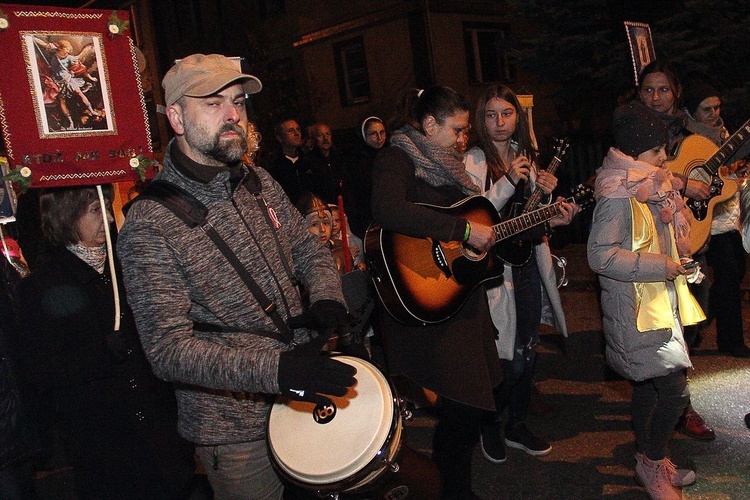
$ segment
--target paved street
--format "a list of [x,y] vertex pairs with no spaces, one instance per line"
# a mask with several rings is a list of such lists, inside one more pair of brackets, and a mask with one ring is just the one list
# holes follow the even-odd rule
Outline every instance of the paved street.
[[[605,368],[600,316],[594,278],[585,262],[585,248],[581,245],[569,245],[556,253],[567,258],[569,285],[561,290],[570,333],[568,340],[562,344],[558,335],[544,335],[536,379],[547,400],[558,409],[553,418],[533,418],[528,422],[531,428],[553,444],[552,454],[541,458],[530,457],[519,450],[509,449],[507,462],[497,465],[487,462],[477,448],[474,458],[474,489],[484,499],[647,499],[646,493],[634,482],[633,437],[629,419],[630,385]],[[750,411],[750,359],[737,359],[717,354],[714,328],[712,324],[705,332],[702,344],[692,355],[695,368],[689,373],[693,404],[718,434],[714,442],[699,442],[676,433],[672,447],[672,458],[678,465],[694,467],[699,477],[696,484],[684,489],[684,498],[692,500],[706,499],[715,500],[750,498],[750,431],[744,425],[743,416]],[[435,421],[430,410],[419,410],[407,425],[408,440],[413,447],[428,452]],[[71,499],[69,470],[57,469],[38,479],[43,499]],[[742,302],[746,325],[750,322],[750,305],[747,301]],[[207,497],[198,493],[195,499]]]

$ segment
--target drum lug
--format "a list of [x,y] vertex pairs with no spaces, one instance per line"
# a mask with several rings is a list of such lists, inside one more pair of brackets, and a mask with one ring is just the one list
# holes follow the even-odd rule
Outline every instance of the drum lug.
[[317,497],[321,499],[334,500],[339,500],[339,493],[337,492],[329,492],[317,491]]
[[407,404],[402,398],[398,398],[397,403],[399,410],[401,416],[404,421],[410,421],[413,417],[413,413],[407,408]]
[[400,468],[399,464],[396,462],[389,462],[388,465],[389,468],[392,473],[396,473],[399,472]]

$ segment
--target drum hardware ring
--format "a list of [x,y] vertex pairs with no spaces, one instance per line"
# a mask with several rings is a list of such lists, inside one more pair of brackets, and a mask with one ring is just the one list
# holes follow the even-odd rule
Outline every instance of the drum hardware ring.
[[399,412],[401,416],[404,421],[410,421],[413,417],[413,413],[407,407],[406,401],[402,398],[397,398],[395,402],[398,408],[399,408]]
[[[329,478],[331,482],[314,484],[304,476],[304,470],[298,471],[292,468],[287,470],[284,465],[284,455],[275,455],[281,450],[287,453],[286,448],[274,449],[274,431],[279,432],[276,428],[284,430],[285,421],[282,417],[288,420],[284,408],[288,408],[287,403],[277,402],[270,410],[267,426],[269,445],[274,466],[293,483],[312,492],[320,499],[335,500],[343,498],[339,495],[349,493],[358,494],[372,489],[381,478],[385,476],[386,471],[390,474],[402,468],[396,458],[401,448],[402,419],[405,411],[411,419],[411,412],[405,408],[405,402],[398,396],[390,382],[377,367],[364,360],[341,355],[343,361],[362,369],[361,379],[373,386],[373,396],[381,395],[387,397],[377,400],[377,404],[387,409],[383,414],[383,419],[377,430],[380,435],[379,446],[373,458],[368,462],[361,461],[357,464],[353,462],[344,465],[349,468],[356,466],[356,470],[352,469],[343,476]],[[307,416],[307,412],[297,412],[301,415]],[[299,457],[290,453],[289,457]],[[387,435],[382,433],[387,431]],[[276,427],[271,426],[275,423]]]

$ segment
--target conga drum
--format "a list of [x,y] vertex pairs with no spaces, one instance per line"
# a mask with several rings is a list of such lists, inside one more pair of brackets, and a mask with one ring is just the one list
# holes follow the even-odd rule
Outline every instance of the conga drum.
[[[430,460],[402,446],[402,404],[389,381],[377,367],[364,360],[348,356],[336,356],[337,360],[355,367],[357,382],[344,397],[332,398],[333,404],[324,406],[280,398],[271,408],[267,425],[267,439],[272,462],[279,472],[292,483],[303,488],[336,497],[343,492],[346,497],[400,499],[437,498],[439,481]],[[403,469],[401,458],[410,466],[427,467],[427,475],[415,481],[418,473]],[[416,490],[430,491],[422,494]]]

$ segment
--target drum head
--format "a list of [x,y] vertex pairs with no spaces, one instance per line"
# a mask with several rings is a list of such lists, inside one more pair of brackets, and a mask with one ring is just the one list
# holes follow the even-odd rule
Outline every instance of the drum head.
[[268,426],[268,441],[271,454],[278,467],[292,479],[308,485],[323,485],[341,482],[365,468],[381,451],[395,427],[396,417],[393,394],[386,378],[375,366],[361,359],[345,356],[336,356],[338,360],[355,367],[357,383],[343,398],[333,398],[335,409],[318,407],[311,403],[292,401],[281,401],[274,404],[270,412]]

